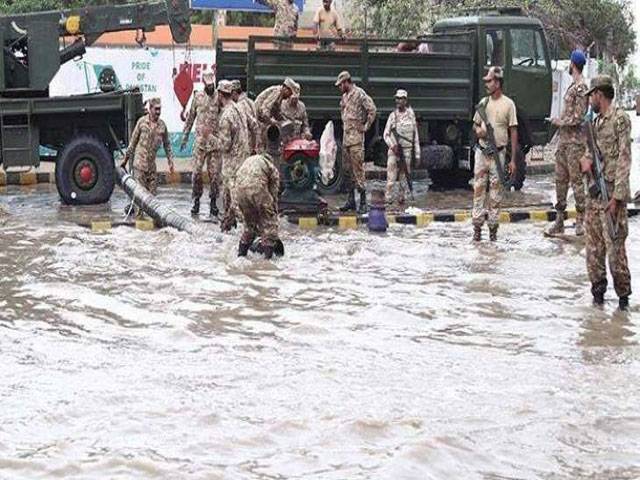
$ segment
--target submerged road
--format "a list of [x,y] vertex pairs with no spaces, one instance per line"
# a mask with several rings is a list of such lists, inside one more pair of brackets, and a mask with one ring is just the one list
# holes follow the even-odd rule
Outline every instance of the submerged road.
[[[236,258],[237,233],[217,239],[212,225],[210,237],[196,239],[171,229],[149,232],[119,227],[106,234],[94,234],[76,223],[100,216],[119,217],[126,198],[118,191],[110,207],[61,208],[54,187],[6,188],[0,200],[11,215],[0,220],[0,361],[4,369],[0,384],[0,479],[68,478],[309,479],[635,479],[640,477],[640,241],[640,218],[631,219],[628,246],[634,290],[630,312],[620,313],[612,290],[603,309],[591,306],[582,242],[544,239],[545,222],[502,225],[498,243],[470,244],[471,223],[433,224],[423,228],[393,225],[386,235],[372,236],[364,229],[346,231],[324,228],[304,232],[282,222],[287,256],[275,262]],[[525,199],[511,198],[512,204],[553,202],[553,187],[549,176],[529,182]],[[430,208],[460,208],[468,204],[468,192],[429,194]],[[188,188],[161,188],[161,197],[186,214],[190,205]],[[633,192],[640,188],[640,143],[634,143]],[[640,135],[640,124],[634,116],[634,139]]]

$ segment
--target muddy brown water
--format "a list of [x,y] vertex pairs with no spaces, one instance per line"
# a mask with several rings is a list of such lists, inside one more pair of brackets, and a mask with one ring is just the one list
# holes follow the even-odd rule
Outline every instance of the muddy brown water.
[[[54,188],[43,186],[30,189],[6,188],[0,201],[11,214],[0,226],[0,407],[0,479],[69,478],[318,479],[640,479],[640,309],[636,295],[629,313],[616,312],[616,298],[610,290],[604,309],[591,307],[582,243],[543,239],[543,223],[504,224],[498,243],[469,244],[470,224],[432,224],[422,229],[394,225],[386,235],[328,229],[303,232],[282,223],[287,256],[275,262],[235,258],[237,234],[218,238],[212,225],[209,236],[195,239],[170,229],[148,233],[120,227],[105,235],[93,234],[75,223],[104,214],[119,217],[125,198],[118,192],[109,208],[60,208]],[[628,244],[634,290],[640,292],[640,220],[632,219]],[[549,176],[531,182],[528,200],[553,200]],[[163,188],[160,195],[187,213],[188,188]],[[438,205],[465,205],[464,192],[430,199]],[[634,165],[634,187],[640,188],[638,165]]]

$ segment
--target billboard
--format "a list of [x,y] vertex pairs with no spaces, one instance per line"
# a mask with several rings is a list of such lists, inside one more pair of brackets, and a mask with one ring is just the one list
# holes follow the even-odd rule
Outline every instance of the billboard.
[[[191,0],[191,9],[229,10],[244,11],[271,12],[274,9],[263,5],[253,0]],[[302,12],[304,7],[304,0],[294,0],[294,3],[297,5],[299,12]]]

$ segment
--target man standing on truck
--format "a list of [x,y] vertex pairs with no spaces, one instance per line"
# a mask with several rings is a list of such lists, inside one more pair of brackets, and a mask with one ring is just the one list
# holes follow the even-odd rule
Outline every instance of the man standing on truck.
[[312,135],[309,126],[308,118],[305,104],[299,100],[301,91],[300,85],[296,82],[293,86],[293,93],[286,101],[282,102],[281,111],[284,120],[292,123],[294,128],[292,134],[289,138],[282,138],[281,140],[283,145],[296,138],[303,138],[307,140],[312,140]]
[[376,117],[376,106],[370,96],[362,89],[354,84],[349,71],[341,71],[335,83],[343,93],[340,104],[343,127],[342,161],[344,171],[348,176],[347,185],[349,189],[349,195],[347,201],[340,211],[356,210],[354,183],[360,195],[360,201],[357,213],[367,213],[365,182],[364,159],[364,148],[365,132],[369,129]]
[[256,97],[255,104],[257,116],[260,126],[260,132],[257,150],[260,154],[266,147],[266,133],[270,126],[276,125],[283,120],[281,109],[283,101],[287,100],[293,93],[296,83],[293,79],[287,77],[282,84],[269,87],[262,92]]
[[260,3],[274,10],[275,14],[275,22],[273,35],[286,40],[278,40],[274,42],[277,48],[282,49],[290,49],[293,43],[289,40],[297,35],[299,11],[293,0],[256,0]]
[[[502,196],[502,185],[499,170],[503,168],[505,161],[506,147],[511,141],[511,160],[509,166],[510,172],[515,172],[516,167],[515,160],[518,149],[517,119],[515,103],[503,93],[504,75],[502,67],[494,66],[489,68],[487,75],[483,79],[488,96],[482,99],[473,119],[474,125],[474,131],[479,141],[475,154],[474,179],[474,188],[472,221],[474,229],[473,240],[477,242],[481,240],[481,230],[486,218],[488,223],[491,241],[496,241],[499,223],[499,209]],[[488,131],[492,127],[497,153],[488,154],[490,148]],[[485,124],[484,116],[490,125]]]
[[339,37],[344,40],[344,34],[342,21],[340,16],[336,10],[332,8],[332,0],[323,0],[323,4],[316,12],[313,21],[313,30],[316,37],[319,41],[319,48],[322,50],[332,50],[335,48],[335,44],[328,40],[320,40],[320,38],[334,38]]
[[[133,175],[136,182],[142,186],[153,195],[157,195],[157,176],[156,155],[161,143],[164,147],[168,162],[170,173],[174,174],[175,168],[173,155],[166,125],[160,118],[161,110],[161,98],[151,98],[148,103],[148,113],[139,119],[135,127],[121,166],[124,169],[133,156]],[[136,215],[141,218],[144,212],[137,210]]]
[[259,126],[256,118],[254,102],[245,95],[242,90],[240,81],[236,79],[231,81],[233,89],[232,97],[242,115],[247,127],[250,143],[249,141],[250,153],[255,154],[257,138],[259,134]]
[[216,218],[219,212],[216,203],[219,191],[220,180],[219,176],[220,168],[220,158],[219,141],[217,137],[217,126],[220,109],[215,87],[215,78],[213,73],[209,72],[203,75],[204,91],[196,93],[192,100],[191,107],[183,131],[183,136],[180,148],[181,152],[185,148],[189,135],[195,121],[196,123],[196,136],[193,150],[192,171],[192,197],[193,205],[191,211],[192,215],[198,215],[200,208],[200,199],[203,193],[203,168],[206,163],[209,182],[210,216]]
[[[602,305],[607,288],[606,261],[607,257],[613,279],[615,291],[619,298],[619,309],[627,310],[631,291],[631,280],[625,244],[628,233],[628,217],[626,205],[630,198],[631,140],[631,120],[624,110],[613,103],[615,91],[611,77],[602,75],[591,80],[591,88],[587,93],[590,97],[591,106],[597,116],[592,125],[596,145],[600,149],[604,182],[609,202],[605,205],[599,192],[595,198],[590,195],[587,200],[585,216],[587,269],[591,285],[591,290],[595,304]],[[581,171],[593,182],[593,155],[589,148],[581,160]],[[613,232],[606,226],[609,218]]]
[[223,206],[224,212],[221,227],[221,231],[227,231],[236,226],[236,209],[231,198],[237,170],[242,163],[249,155],[249,136],[244,118],[232,97],[233,87],[230,81],[221,80],[217,88],[222,110],[219,122],[219,132],[222,160],[223,192]]
[[408,93],[402,89],[398,89],[395,96],[396,108],[389,117],[386,124],[383,137],[388,147],[386,199],[389,204],[394,202],[394,188],[399,181],[399,191],[398,202],[401,206],[405,201],[405,190],[408,190],[408,180],[407,175],[410,175],[411,161],[415,158],[417,162],[420,158],[420,148],[418,128],[414,112],[408,104]]
[[585,94],[588,89],[583,79],[582,74],[586,59],[582,51],[576,49],[571,55],[570,72],[573,80],[564,97],[564,104],[561,118],[552,118],[551,123],[559,129],[559,143],[556,154],[555,177],[557,202],[556,207],[557,213],[555,223],[546,233],[550,235],[560,234],[564,232],[564,222],[569,184],[571,184],[574,194],[577,213],[575,227],[575,235],[580,236],[584,235],[583,221],[585,205],[585,191],[580,170],[580,159],[584,155],[586,143],[586,136],[582,126],[587,109],[588,100]]

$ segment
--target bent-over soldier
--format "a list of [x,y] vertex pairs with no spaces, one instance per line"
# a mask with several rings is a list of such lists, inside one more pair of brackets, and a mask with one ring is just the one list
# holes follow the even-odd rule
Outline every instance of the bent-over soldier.
[[260,133],[258,143],[256,150],[260,153],[266,148],[267,142],[267,131],[270,126],[279,124],[283,119],[281,109],[283,101],[292,96],[296,83],[290,78],[285,78],[283,84],[269,87],[262,92],[256,97],[255,104],[257,117],[260,127]]
[[300,100],[301,88],[298,83],[294,83],[292,95],[286,100],[281,103],[281,113],[284,121],[292,122],[293,128],[290,136],[281,139],[283,144],[296,138],[303,138],[307,140],[311,140],[312,136],[310,128],[305,104]]

